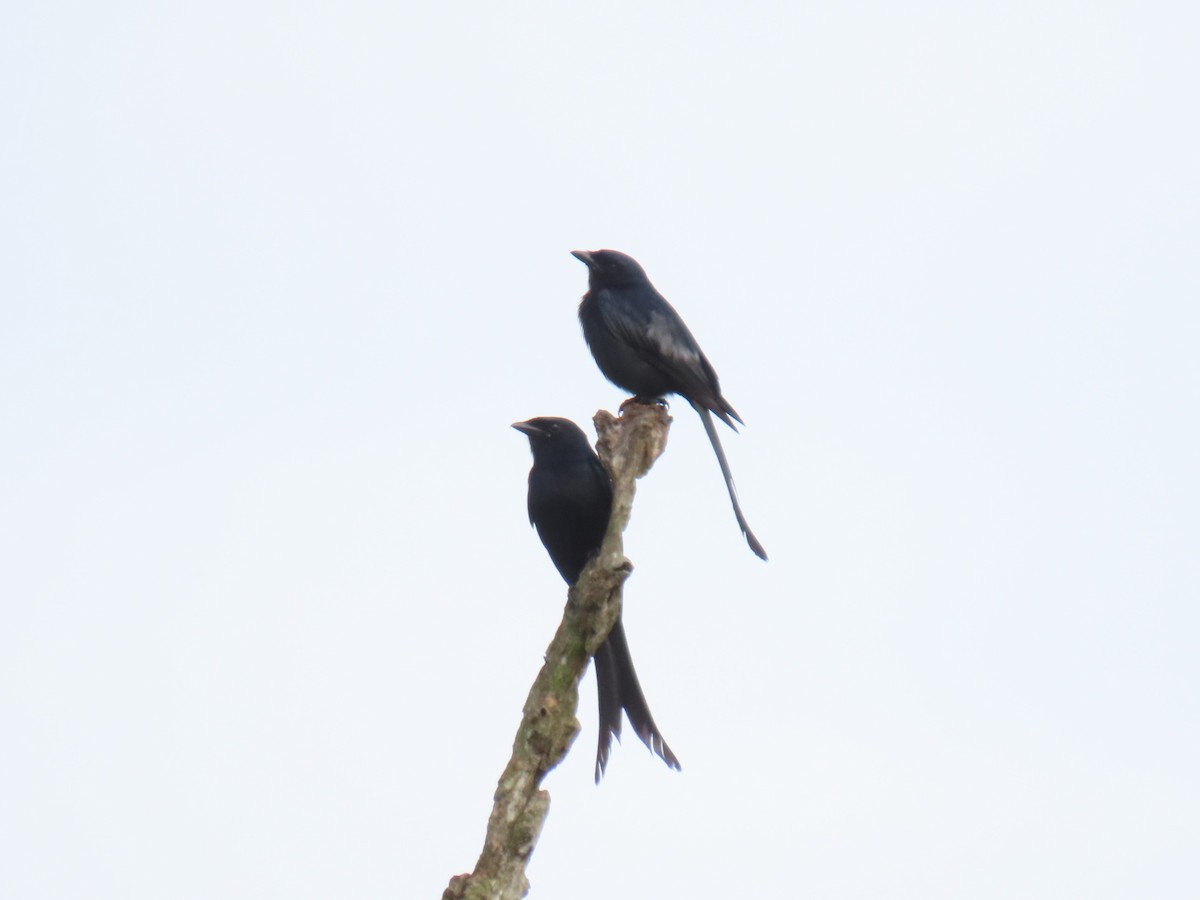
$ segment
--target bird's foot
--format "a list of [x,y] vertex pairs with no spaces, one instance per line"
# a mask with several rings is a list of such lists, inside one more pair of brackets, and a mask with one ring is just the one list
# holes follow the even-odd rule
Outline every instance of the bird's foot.
[[619,413],[624,414],[627,406],[636,405],[659,407],[669,412],[669,402],[663,397],[650,397],[634,396],[623,401],[619,408]]

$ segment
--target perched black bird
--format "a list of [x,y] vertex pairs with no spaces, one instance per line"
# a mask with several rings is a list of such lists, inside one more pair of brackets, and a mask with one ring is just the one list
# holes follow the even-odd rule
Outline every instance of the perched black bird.
[[741,510],[729,466],[710,413],[714,413],[736,432],[735,422],[745,424],[721,393],[717,375],[679,314],[653,286],[639,263],[627,254],[607,249],[594,251],[571,251],[573,255],[589,267],[589,288],[580,305],[579,315],[585,339],[601,371],[609,380],[642,401],[652,401],[672,393],[684,397],[699,414],[719,462],[738,523],[752,551],[766,561],[766,551],[753,534]]
[[[613,493],[610,477],[593,450],[585,433],[574,423],[562,418],[538,417],[512,425],[528,436],[534,460],[529,476],[528,509],[530,519],[558,571],[569,585],[574,585],[589,560],[599,551],[611,516]],[[594,660],[599,702],[599,734],[595,773],[596,783],[600,781],[610,756],[612,736],[620,737],[622,708],[640,739],[672,768],[681,769],[678,761],[666,743],[653,719],[636,674],[620,617],[606,640],[595,653]]]

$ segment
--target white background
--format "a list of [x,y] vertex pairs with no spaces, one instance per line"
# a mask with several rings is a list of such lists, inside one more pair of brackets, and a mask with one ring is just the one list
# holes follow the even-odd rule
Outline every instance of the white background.
[[747,515],[772,557],[763,565],[742,543],[698,419],[679,401],[668,453],[641,487],[625,549],[638,567],[626,591],[628,636],[654,714],[685,768],[671,773],[630,736],[594,788],[595,690],[587,676],[575,752],[547,781],[554,804],[529,874],[536,897],[1193,898],[1200,894],[1197,409],[1200,404],[1200,159],[1195,5],[1049,2],[1003,4],[457,3],[16,3],[0,36],[4,135],[0,148],[0,894],[7,898],[426,898],[473,865],[523,701],[566,594],[524,514],[528,443],[508,423],[543,413],[587,420],[624,397],[594,368],[574,318],[586,271],[567,251],[612,246],[635,255],[695,332],[748,428],[725,439]]

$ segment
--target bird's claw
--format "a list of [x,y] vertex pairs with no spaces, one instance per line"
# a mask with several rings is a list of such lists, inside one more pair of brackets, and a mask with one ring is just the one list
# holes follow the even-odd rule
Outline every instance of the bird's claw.
[[629,398],[622,402],[619,408],[619,413],[624,414],[627,406],[633,405],[654,406],[669,412],[670,407],[668,402],[665,397],[657,397],[647,398],[639,396],[635,396]]

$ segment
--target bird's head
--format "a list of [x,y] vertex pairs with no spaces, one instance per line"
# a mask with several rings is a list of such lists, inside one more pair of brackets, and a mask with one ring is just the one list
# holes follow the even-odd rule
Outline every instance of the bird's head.
[[619,251],[608,249],[602,249],[593,251],[576,250],[571,253],[589,268],[589,287],[615,287],[647,283],[647,277],[641,265],[630,256]]
[[536,457],[539,452],[549,452],[582,448],[590,451],[590,445],[587,435],[573,422],[565,418],[551,417],[538,417],[514,423],[512,427],[526,435],[529,439],[531,448]]

